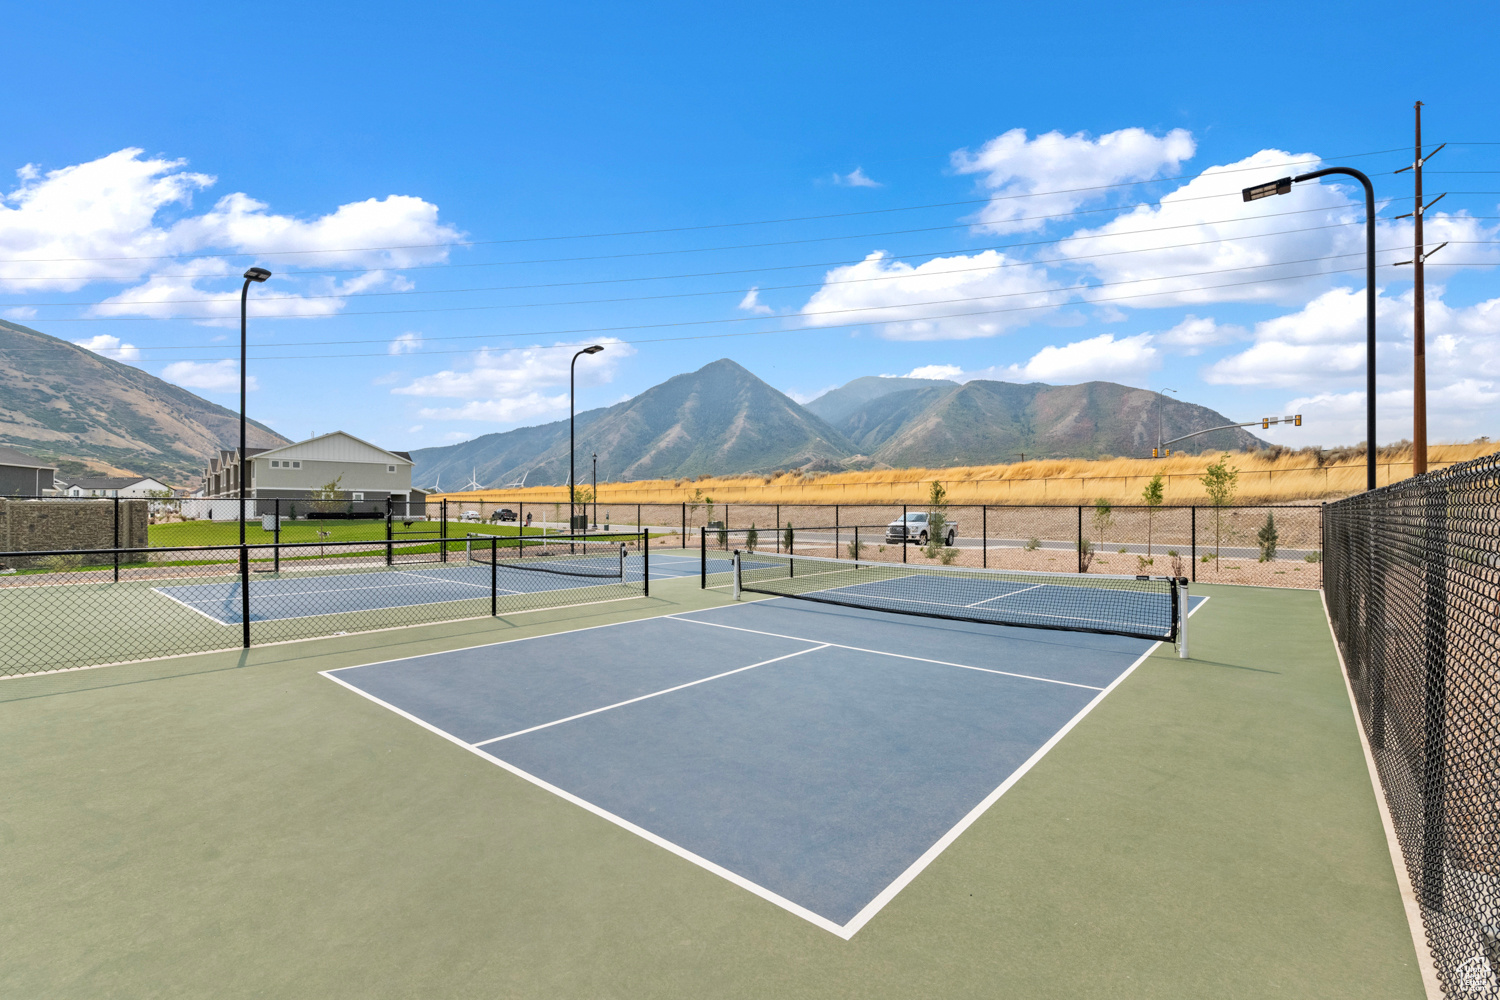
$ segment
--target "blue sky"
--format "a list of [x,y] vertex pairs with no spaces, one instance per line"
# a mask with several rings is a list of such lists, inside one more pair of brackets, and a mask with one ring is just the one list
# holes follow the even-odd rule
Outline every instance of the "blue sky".
[[[1381,441],[1410,435],[1410,268],[1410,181],[1413,100],[1423,99],[1426,144],[1451,143],[1427,168],[1427,196],[1452,191],[1428,216],[1428,244],[1451,241],[1428,269],[1429,392],[1435,441],[1500,435],[1500,130],[1493,113],[1497,71],[1481,46],[1428,45],[1420,74],[1413,73],[1407,5],[1238,8],[1200,4],[1105,5],[765,5],[728,14],[693,5],[366,5],[266,8],[14,4],[7,13],[7,125],[0,140],[0,314],[139,366],[229,406],[237,402],[237,276],[254,263],[276,274],[252,292],[250,412],[292,438],[341,428],[393,448],[417,448],[566,416],[568,345],[605,342],[607,351],[579,362],[579,409],[608,404],[725,356],[801,400],[860,375],[905,373],[1067,383],[1097,378],[1167,389],[1243,420],[1300,410],[1307,425],[1266,434],[1287,444],[1343,444],[1363,439],[1362,212],[1351,187],[1300,184],[1290,196],[1243,205],[1238,188],[1321,165],[1354,165],[1372,174],[1380,199]],[[1426,5],[1421,30],[1491,40],[1500,21],[1493,4]]]

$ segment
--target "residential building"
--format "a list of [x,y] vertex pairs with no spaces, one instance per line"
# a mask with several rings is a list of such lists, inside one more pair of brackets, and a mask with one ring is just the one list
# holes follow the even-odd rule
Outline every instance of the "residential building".
[[0,445],[0,496],[37,496],[52,495],[55,488],[55,478],[56,468],[38,459],[11,448]]
[[87,477],[69,479],[58,482],[58,493],[70,497],[112,497],[149,498],[172,494],[172,488],[152,478],[146,477]]
[[[340,430],[272,449],[247,449],[247,498],[309,500],[336,481],[339,498],[371,508],[392,501],[405,504],[411,491],[411,472],[413,463],[408,453],[383,449]],[[207,499],[225,499],[238,497],[241,470],[237,450],[223,449],[205,467],[203,496]]]

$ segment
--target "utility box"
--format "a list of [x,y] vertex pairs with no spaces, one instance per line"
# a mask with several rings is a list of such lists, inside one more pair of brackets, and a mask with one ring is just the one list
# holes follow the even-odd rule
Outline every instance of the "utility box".
[[571,527],[576,530],[580,529],[587,530],[589,521],[587,514],[583,515],[574,515],[571,519]]
[[279,531],[279,527],[280,516],[275,514],[262,514],[260,519],[262,530],[268,533],[273,533]]

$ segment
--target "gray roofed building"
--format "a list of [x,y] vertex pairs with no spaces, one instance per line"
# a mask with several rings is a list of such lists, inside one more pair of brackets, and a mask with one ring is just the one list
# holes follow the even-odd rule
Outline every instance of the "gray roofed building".
[[55,488],[55,475],[57,468],[44,461],[9,447],[0,446],[0,495],[13,496],[37,496],[50,495]]

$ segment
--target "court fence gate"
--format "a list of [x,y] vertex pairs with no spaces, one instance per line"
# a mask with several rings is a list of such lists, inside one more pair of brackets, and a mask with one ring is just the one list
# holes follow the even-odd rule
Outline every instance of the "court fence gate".
[[1500,455],[1491,455],[1330,504],[1325,515],[1325,600],[1422,920],[1438,978],[1448,997],[1500,997],[1500,708]]

